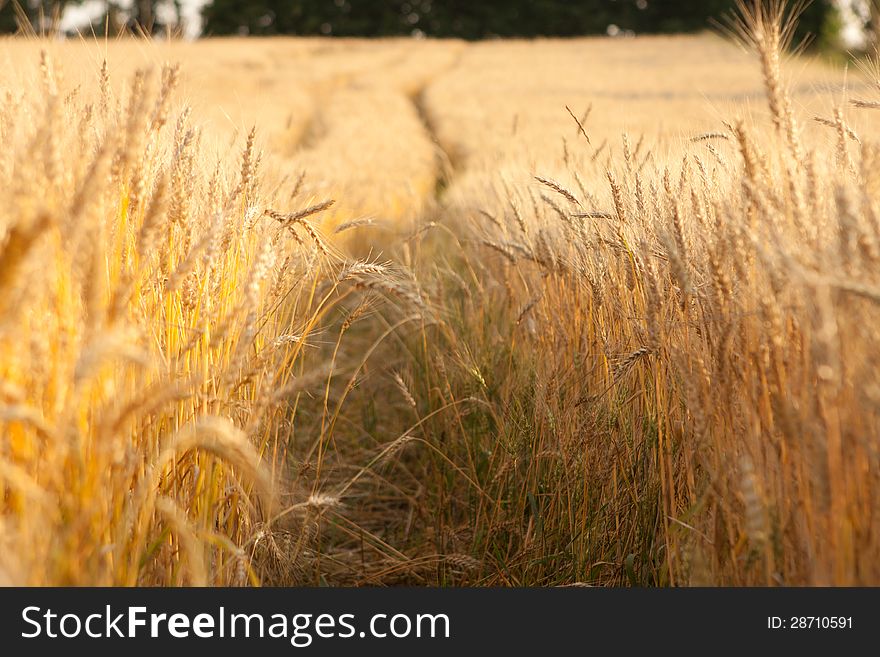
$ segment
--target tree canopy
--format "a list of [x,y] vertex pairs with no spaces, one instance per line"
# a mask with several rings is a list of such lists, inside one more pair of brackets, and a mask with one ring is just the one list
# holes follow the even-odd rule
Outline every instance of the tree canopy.
[[[424,36],[475,39],[499,37],[571,36],[613,33],[676,33],[702,30],[732,11],[736,0],[543,0],[330,0],[210,0],[203,8],[204,35],[248,34],[253,35]],[[15,32],[23,15],[38,32],[41,16],[50,17],[63,10],[71,0],[17,0],[20,10],[16,11],[15,0],[0,0],[0,32]],[[840,27],[833,0],[812,0],[800,19],[799,35],[813,34],[823,46],[833,42]],[[147,31],[156,31],[155,9],[163,1],[174,5],[180,15],[180,0],[109,0],[104,3],[107,15],[114,16],[125,6],[130,24]]]
[[17,6],[15,0],[0,0],[0,33],[9,33],[18,31],[20,21],[26,20],[35,30],[39,30],[39,24],[41,20],[51,21],[54,17],[60,16],[67,4],[67,0],[18,0]]
[[[473,39],[501,37],[569,36],[611,33],[662,33],[695,31],[708,28],[712,20],[718,20],[735,8],[733,0],[558,0],[395,0],[214,0],[204,7],[205,33],[218,35],[233,34],[275,35],[280,34],[358,36],[395,36],[421,34],[428,36]],[[822,36],[835,27],[833,0],[814,0],[801,18],[800,32]]]

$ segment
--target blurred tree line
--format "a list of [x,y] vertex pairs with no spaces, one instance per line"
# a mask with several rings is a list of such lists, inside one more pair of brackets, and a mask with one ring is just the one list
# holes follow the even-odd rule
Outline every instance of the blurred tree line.
[[[457,37],[467,39],[499,37],[572,36],[589,34],[664,33],[685,32],[706,29],[712,19],[719,20],[734,8],[735,0],[481,0],[249,0],[212,0],[203,10],[204,33],[219,35],[242,33],[264,35],[283,34],[357,36],[394,36],[418,34],[435,37]],[[811,33],[826,42],[839,29],[833,0],[814,0],[803,15],[800,26],[801,33]]]
[[[670,33],[703,30],[733,10],[736,0],[209,0],[203,9],[203,35],[249,34],[254,35],[294,34],[299,35],[385,36],[419,35],[471,39],[499,37],[570,36],[595,34]],[[196,0],[106,0],[102,22],[108,22],[110,34],[126,28],[154,34],[175,25],[173,20],[162,23],[157,16],[176,16],[176,27],[181,25],[181,4]],[[874,14],[865,13],[865,27],[880,29],[879,0],[811,0],[799,23],[799,37],[810,33],[821,48],[834,47],[842,24],[835,6],[842,1],[874,7]],[[0,0],[0,32],[15,32],[24,22],[37,32],[48,29],[67,6],[84,0]]]

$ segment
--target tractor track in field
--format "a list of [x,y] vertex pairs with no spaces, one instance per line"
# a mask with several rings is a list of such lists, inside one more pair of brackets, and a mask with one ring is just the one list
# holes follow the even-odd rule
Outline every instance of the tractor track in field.
[[[439,62],[433,62],[413,76],[421,62],[419,49],[410,48],[366,72],[337,76],[326,81],[320,90],[315,91],[315,110],[304,128],[294,152],[289,155],[290,161],[305,169],[313,170],[312,178],[337,182],[339,197],[353,199],[355,208],[363,207],[363,214],[389,219],[389,225],[417,227],[423,224],[442,203],[443,196],[456,174],[458,162],[437,134],[436,116],[429,104],[429,92],[433,84],[458,70],[466,45]],[[321,161],[332,156],[342,161],[356,161],[362,152],[372,156],[370,168],[373,172],[387,172],[388,178],[374,180],[378,185],[364,187],[363,176],[352,179],[337,175],[341,168],[322,171]],[[394,190],[407,188],[404,176],[421,175],[421,184],[398,197],[394,197]],[[395,135],[389,129],[398,121],[410,128]],[[362,189],[366,189],[367,206],[360,206]],[[418,153],[427,153],[427,159],[420,162]],[[372,109],[364,112],[363,103],[371,104]],[[406,151],[414,154],[408,161]]]
[[464,53],[468,46],[462,46],[448,65],[438,71],[433,75],[413,93],[408,96],[424,129],[435,150],[436,164],[436,177],[434,189],[434,202],[440,205],[443,196],[455,175],[459,165],[458,159],[453,152],[442,143],[427,103],[427,93],[430,87],[443,77],[452,73],[460,67]]
[[438,136],[436,128],[427,108],[425,94],[430,82],[411,97],[411,101],[428,137],[434,146],[436,161],[436,177],[434,191],[434,200],[439,203],[455,174],[457,163],[448,149],[444,147]]

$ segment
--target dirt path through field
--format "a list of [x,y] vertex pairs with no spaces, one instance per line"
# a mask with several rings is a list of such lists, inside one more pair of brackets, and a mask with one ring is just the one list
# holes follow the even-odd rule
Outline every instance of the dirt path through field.
[[338,202],[323,218],[324,229],[332,234],[342,223],[369,221],[394,235],[411,231],[434,204],[448,174],[450,160],[440,146],[421,104],[424,89],[436,78],[455,69],[460,58],[461,44],[444,44],[427,49],[411,45],[383,61],[379,66],[339,79],[322,90],[301,146],[282,161],[281,166],[304,171],[306,175],[304,194],[314,200],[333,198]]

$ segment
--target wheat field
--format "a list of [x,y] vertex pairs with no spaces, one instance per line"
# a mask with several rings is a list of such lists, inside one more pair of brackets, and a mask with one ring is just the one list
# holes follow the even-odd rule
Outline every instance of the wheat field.
[[31,585],[830,585],[880,585],[880,361],[880,139],[880,67],[870,61],[848,69],[812,56],[787,54],[788,29],[779,5],[743,10],[730,35],[467,42],[421,40],[217,39],[185,43],[133,39],[62,41],[19,37],[0,40],[0,495],[0,583]]

